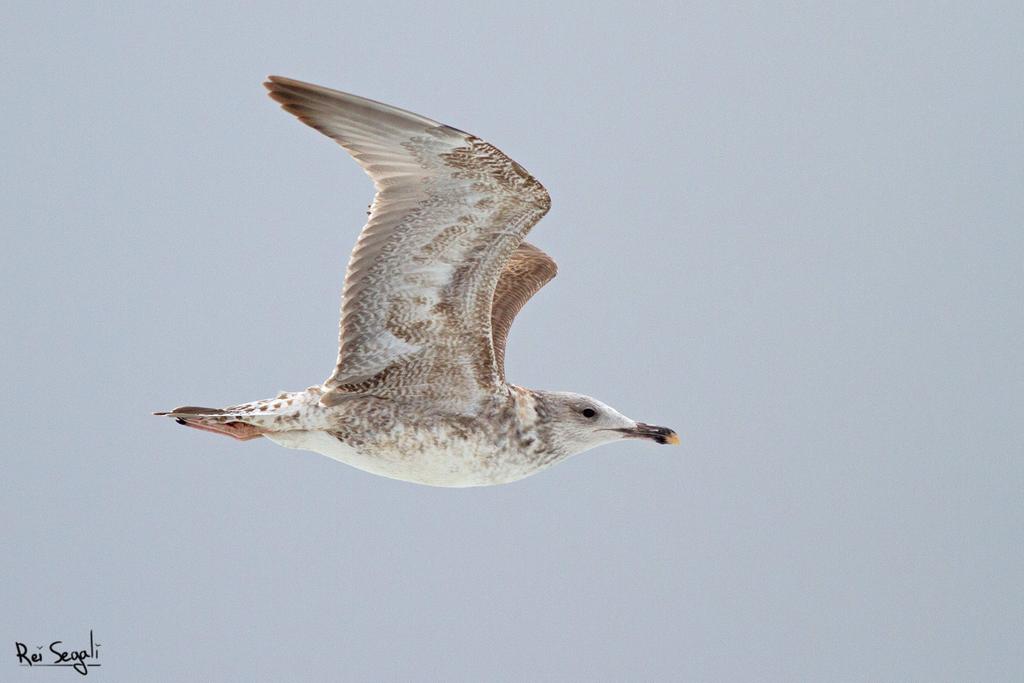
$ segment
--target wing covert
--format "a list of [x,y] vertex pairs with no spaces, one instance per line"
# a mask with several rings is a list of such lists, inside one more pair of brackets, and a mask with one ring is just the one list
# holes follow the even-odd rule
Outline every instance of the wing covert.
[[523,241],[510,257],[498,281],[493,298],[491,321],[493,344],[497,364],[503,380],[505,375],[504,370],[505,350],[510,329],[515,317],[531,297],[557,275],[557,265],[554,260],[540,249]]
[[326,384],[325,404],[350,391],[411,400],[424,399],[467,405],[503,384],[502,360],[492,343],[492,300],[504,266],[529,230],[551,206],[547,191],[524,168],[481,139],[419,115],[364,98],[272,75],[266,84],[271,96],[301,121],[340,143],[367,172],[377,189],[368,220],[359,237],[346,272],[341,315],[338,364]]

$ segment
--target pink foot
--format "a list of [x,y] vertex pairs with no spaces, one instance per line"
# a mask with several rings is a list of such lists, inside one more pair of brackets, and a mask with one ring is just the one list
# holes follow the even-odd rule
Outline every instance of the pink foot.
[[259,438],[262,434],[262,430],[255,426],[240,422],[212,423],[203,423],[193,418],[179,418],[175,420],[180,424],[197,429],[210,432],[226,435],[238,440],[243,441]]

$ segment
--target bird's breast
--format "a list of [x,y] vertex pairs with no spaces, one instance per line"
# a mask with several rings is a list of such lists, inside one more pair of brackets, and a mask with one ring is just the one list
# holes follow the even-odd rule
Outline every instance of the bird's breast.
[[266,436],[282,446],[317,452],[373,474],[427,485],[459,487],[491,485],[518,480],[553,464],[540,446],[540,438],[530,425],[524,425],[512,409],[497,415],[489,414],[477,417],[455,416],[433,416],[418,420],[389,419],[379,414],[376,420],[340,420],[328,430],[281,432]]

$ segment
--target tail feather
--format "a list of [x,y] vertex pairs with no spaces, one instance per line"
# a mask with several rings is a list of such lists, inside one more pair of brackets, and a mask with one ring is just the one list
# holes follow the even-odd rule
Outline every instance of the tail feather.
[[211,416],[228,414],[226,409],[191,406],[181,406],[165,412],[154,412],[153,415],[159,416],[196,415],[206,415]]
[[316,403],[320,395],[318,387],[312,387],[306,391],[291,393],[283,392],[275,398],[242,404],[225,408],[216,408],[193,406],[182,406],[169,411],[153,413],[155,415],[171,417],[180,424],[199,429],[227,435],[242,440],[256,438],[270,431],[309,428],[301,424],[300,409]]
[[226,435],[242,441],[258,438],[263,435],[263,427],[243,421],[246,416],[232,414],[228,411],[223,409],[192,406],[182,406],[167,412],[158,412],[153,414],[172,417],[179,424],[204,431]]

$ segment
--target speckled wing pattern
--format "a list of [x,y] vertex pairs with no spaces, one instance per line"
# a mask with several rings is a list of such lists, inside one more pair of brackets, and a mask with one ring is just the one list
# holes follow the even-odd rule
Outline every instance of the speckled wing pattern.
[[529,299],[557,274],[557,266],[554,260],[538,248],[528,243],[524,242],[519,245],[506,264],[497,284],[493,300],[491,317],[492,337],[497,366],[504,380],[504,362],[507,339],[513,320]]
[[528,172],[493,146],[476,137],[418,115],[360,97],[273,75],[265,85],[274,99],[303,122],[336,141],[349,152],[373,180],[377,193],[348,265],[343,293],[338,364],[325,385],[324,404],[332,405],[352,393],[402,399],[449,403],[454,409],[470,405],[504,385],[501,358],[492,343],[492,302],[501,273],[529,230],[546,213],[551,203],[547,191]]

